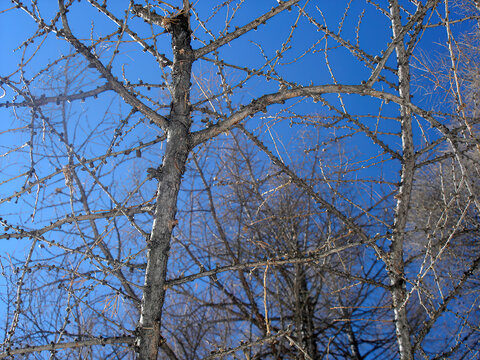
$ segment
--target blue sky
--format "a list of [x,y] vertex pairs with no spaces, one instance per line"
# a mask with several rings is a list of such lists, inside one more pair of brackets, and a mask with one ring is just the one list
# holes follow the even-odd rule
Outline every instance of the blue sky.
[[[252,41],[261,43],[267,56],[272,56],[287,37],[295,20],[291,12],[286,12],[268,22],[268,26],[264,26],[221,48],[221,58],[228,62],[258,68],[264,60],[258,48]],[[356,20],[365,8],[360,34],[360,45],[373,56],[380,53],[390,36],[387,19],[378,15],[374,8],[358,1],[354,1],[349,11],[349,16],[343,25],[342,36],[355,43]],[[1,14],[0,31],[3,53],[8,55],[0,57],[0,69],[3,76],[15,71],[22,56],[22,50],[13,51],[22,41],[32,35],[36,28],[31,18],[23,12],[9,11]],[[140,51],[138,44],[126,44],[114,63],[114,69],[120,77],[120,67],[124,65],[129,78],[134,80],[140,78],[145,82],[157,82],[162,73],[150,56]],[[324,64],[319,62],[320,53],[309,53],[299,62],[281,68],[284,79],[305,85],[312,84],[326,84],[334,82]],[[88,4],[83,2],[75,4],[70,16],[71,27],[78,38],[88,38],[91,32],[97,34],[112,31],[115,27]],[[349,84],[356,84],[369,77],[370,71],[360,64],[343,48],[329,52],[329,62],[338,82]],[[35,56],[26,69],[27,77],[58,57],[69,52],[70,48],[65,41],[50,34],[38,50],[31,46],[27,49],[27,58],[35,51]],[[282,61],[289,62],[321,38],[315,28],[302,17],[299,22],[302,32],[297,32],[291,44],[294,48],[286,52]],[[252,80],[234,99],[242,104],[264,93],[277,91],[278,85],[260,80]],[[234,25],[241,26],[257,15],[263,13],[276,3],[272,0],[244,6],[237,14]],[[321,5],[327,25],[337,30],[345,8],[343,2],[329,1]],[[26,154],[13,154],[0,159],[3,179],[28,168],[19,164]],[[344,97],[347,108],[365,114],[377,112],[378,103],[356,97]],[[101,102],[89,101],[85,105],[71,104],[82,107],[74,110],[94,121],[95,114],[104,111],[110,94],[101,95]],[[21,132],[1,134],[1,152],[28,140]],[[17,127],[17,123],[11,111],[0,107],[0,132]],[[296,131],[290,128],[288,122],[284,122],[272,130],[287,144],[292,141]],[[360,153],[368,153],[372,147],[371,140],[358,135],[351,149]],[[299,106],[295,110],[301,113],[321,113],[325,111],[319,104],[309,103]],[[42,1],[40,7],[45,17],[50,18],[57,8],[56,2]],[[208,24],[222,30],[223,19],[227,14],[223,10]],[[4,215],[22,208],[21,200],[19,205],[2,204],[0,212]],[[164,48],[168,57],[171,53],[168,35],[163,35],[157,45]],[[20,179],[1,187],[3,196],[14,191],[14,185],[21,183]],[[194,66],[198,76],[203,76],[204,69],[211,70],[205,62],[200,61]],[[135,19],[129,21],[136,24],[138,32],[148,34],[150,28]],[[422,46],[435,48],[436,37],[422,38]],[[206,4],[199,10],[200,16],[207,16],[211,11],[210,3]],[[13,244],[20,249],[17,242],[11,241],[3,249],[13,250]],[[98,78],[94,71],[90,71],[86,77],[94,81]],[[4,100],[12,101],[12,92],[8,91]],[[121,10],[128,1],[120,1],[116,3]],[[124,106],[121,111],[116,104],[116,112],[124,112],[129,108]],[[0,11],[11,5],[4,2]],[[193,47],[200,47],[198,41],[193,41]],[[192,18],[192,27],[197,29],[196,22]],[[198,36],[209,39],[198,30]],[[335,45],[334,39],[328,39],[330,45]],[[393,55],[388,64],[394,66]],[[240,72],[231,76],[245,76]],[[323,39],[318,47],[326,44]],[[104,59],[109,59],[107,50]],[[327,96],[333,100],[336,95]],[[395,114],[396,110],[392,108],[391,113]],[[257,117],[257,122],[263,121]]]
[[[130,109],[110,93],[100,95],[99,100],[89,99],[83,104],[74,101],[69,107],[73,115],[68,129],[87,159],[104,152],[120,119],[124,118]],[[297,25],[303,30],[296,32],[291,43],[292,49],[285,52],[279,72],[286,80],[303,85],[318,85],[334,83],[320,50],[326,44],[320,33],[302,17]],[[261,51],[253,42],[261,44],[266,55],[271,58],[288,36],[295,21],[294,11],[283,13],[262,26],[221,49],[220,56],[225,62],[257,69],[264,61]],[[356,26],[361,15],[360,46],[372,56],[379,55],[389,41],[391,34],[387,18],[377,13],[375,9],[361,1],[353,1],[341,35],[352,43],[356,42]],[[36,26],[27,14],[17,11],[0,12],[0,42],[3,54],[0,58],[0,75],[5,76],[17,70],[23,50],[12,51],[23,41],[34,33]],[[121,78],[123,70],[131,82],[161,82],[162,71],[150,55],[142,52],[137,43],[122,44],[120,55],[113,62],[114,73]],[[113,31],[116,27],[84,1],[74,5],[69,15],[72,29],[77,37],[85,39],[93,33],[97,36]],[[329,51],[329,63],[337,81],[346,84],[358,84],[369,77],[371,71],[358,62],[347,50],[340,48]],[[286,156],[302,128],[298,126],[289,127],[289,121],[280,121],[273,126],[278,106],[273,106],[266,115],[257,115],[249,123],[252,129],[258,127],[262,137],[270,145],[268,129],[281,139],[286,148],[279,152]],[[26,57],[36,54],[27,67],[26,77],[31,76],[48,63],[69,52],[71,48],[65,41],[50,34],[37,52],[34,45],[28,48]],[[16,152],[0,158],[0,198],[11,195],[22,184],[23,178],[2,185],[5,179],[28,170],[29,163],[23,163],[30,155],[25,152]],[[373,127],[380,105],[382,116],[398,116],[398,106],[381,104],[380,101],[356,96],[343,96],[346,107],[350,113],[371,116],[365,122]],[[20,126],[12,111],[0,107],[0,155],[12,148],[28,141],[28,134],[20,131],[4,132]],[[344,142],[350,154],[347,163],[377,156],[381,151],[365,135],[359,134]],[[27,223],[28,214],[23,211],[31,206],[33,195],[20,200],[19,204],[7,203],[0,204],[0,216],[13,219],[20,215],[26,226],[40,226],[52,212],[47,209],[37,218],[37,224]],[[239,104],[246,104],[261,94],[278,91],[278,84],[260,79],[252,79],[232,99]],[[241,26],[276,5],[276,1],[247,2],[237,14],[232,26]],[[447,51],[440,45],[446,36],[440,28],[429,32],[422,37],[418,53],[434,57]],[[323,1],[321,5],[326,24],[334,30],[338,29],[345,7],[344,1]],[[399,162],[393,161],[356,172],[356,176],[382,177],[398,181]],[[126,138],[122,146],[126,147],[139,142],[153,139],[162,132],[147,123],[139,123]],[[146,167],[157,162],[163,148],[157,146],[140,159],[131,159],[114,171],[127,179],[136,160],[140,167]],[[217,87],[218,80],[208,62],[198,61],[194,66],[195,75],[205,87],[211,82]],[[328,114],[321,104],[308,101],[291,109],[298,114]],[[2,257],[8,251],[20,256],[29,242],[11,240],[2,242]],[[83,91],[91,89],[90,80],[96,86],[103,84],[94,70],[86,69],[83,74]],[[50,18],[57,8],[55,1],[39,1],[45,17]],[[43,176],[56,170],[41,154],[35,154],[36,158],[42,159],[42,167],[36,170]],[[170,35],[161,35],[157,44],[171,58]],[[209,25],[220,32],[227,13],[223,11],[214,17]],[[149,36],[150,28],[138,19],[130,19],[129,23],[134,24],[140,35]],[[318,40],[318,52],[309,53],[296,62],[286,65]],[[414,103],[429,107],[430,98],[420,91],[415,93]],[[80,145],[100,122],[100,133],[90,145]],[[378,129],[385,131],[399,131],[398,123],[381,121]],[[200,2],[199,15],[206,18],[211,12],[211,1]],[[385,135],[385,140],[396,149],[400,148],[400,140]],[[245,77],[245,71],[237,70],[228,75],[236,81]],[[118,15],[128,1],[117,1],[112,9]],[[142,92],[161,98],[165,93],[157,89],[146,90]],[[60,173],[50,185],[58,188],[64,181]],[[345,134],[350,130],[341,130],[331,135],[325,129],[325,138]],[[101,59],[107,62],[112,50],[106,47]],[[208,36],[199,29],[195,35],[208,42]],[[339,105],[337,94],[324,97]],[[386,64],[395,68],[395,60],[393,55]],[[11,91],[7,91],[7,96],[0,101],[13,100]],[[45,74],[43,81],[51,85],[55,83]],[[10,5],[3,1],[0,11],[8,9]],[[335,41],[330,37],[327,44],[335,46]],[[158,111],[166,114],[169,108],[166,102],[167,107]],[[198,25],[192,17],[192,26],[195,30]],[[417,140],[420,140],[420,129],[416,128]],[[193,47],[200,47],[199,41],[194,40]],[[194,83],[194,91],[200,95],[200,90]],[[313,12],[315,1],[308,5]],[[197,126],[204,126],[198,122],[200,116],[196,115]],[[102,199],[104,207],[108,205],[108,200]],[[53,95],[53,90],[46,90],[47,95]],[[125,180],[125,187],[130,186],[129,180]],[[149,183],[147,194],[153,190]]]

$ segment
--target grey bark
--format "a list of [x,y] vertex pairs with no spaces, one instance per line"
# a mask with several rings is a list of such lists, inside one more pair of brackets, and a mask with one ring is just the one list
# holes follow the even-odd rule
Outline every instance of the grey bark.
[[[400,108],[401,118],[401,132],[403,159],[401,167],[401,185],[398,190],[392,239],[387,267],[392,289],[392,297],[395,327],[400,359],[405,360],[413,360],[412,344],[410,338],[410,327],[408,322],[406,305],[407,301],[406,283],[404,272],[404,244],[408,210],[411,197],[415,165],[415,155],[412,130],[412,118],[410,109],[401,104]],[[410,76],[408,55],[403,40],[397,44],[395,51],[397,59],[398,68],[399,96],[409,102],[410,100]],[[390,14],[394,38],[398,36],[402,29],[399,1],[389,0]]]
[[167,30],[172,33],[172,47],[174,55],[172,75],[173,82],[172,87],[173,91],[170,115],[168,119],[167,132],[167,142],[164,160],[162,166],[162,174],[158,184],[154,219],[150,236],[147,246],[147,266],[145,274],[144,291],[142,301],[140,318],[137,329],[137,346],[138,354],[137,359],[146,360],[152,360],[157,359],[158,347],[162,344],[161,327],[162,309],[165,297],[165,284],[168,260],[172,231],[176,223],[177,199],[181,181],[190,149],[191,106],[189,101],[191,68],[193,60],[188,14],[183,12],[172,19]]

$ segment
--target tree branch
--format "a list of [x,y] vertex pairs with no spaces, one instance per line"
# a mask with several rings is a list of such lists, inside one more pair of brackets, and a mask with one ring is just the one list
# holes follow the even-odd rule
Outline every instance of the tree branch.
[[285,2],[281,2],[279,6],[273,8],[268,12],[254,20],[248,24],[241,27],[219,39],[205,46],[194,51],[195,60],[213,51],[237,38],[253,29],[255,29],[260,25],[265,23],[269,19],[300,1],[301,0],[290,0]]
[[149,120],[151,120],[159,126],[160,126],[165,132],[168,126],[168,120],[164,117],[160,115],[142,102],[134,95],[129,92],[112,74],[109,69],[107,69],[97,57],[91,53],[89,49],[74,36],[69,26],[66,14],[67,12],[64,5],[64,0],[58,0],[61,18],[64,30],[59,32],[64,35],[66,40],[81,54],[82,54],[89,63],[96,68],[109,83],[114,91],[118,93],[123,99],[127,103],[144,114]]
[[34,353],[38,352],[47,351],[66,349],[76,348],[88,346],[98,345],[117,344],[124,344],[129,345],[134,344],[135,338],[130,336],[121,336],[119,337],[101,338],[97,338],[88,340],[71,342],[63,343],[53,343],[48,345],[34,346],[8,350],[0,354],[0,359],[3,359],[15,355]]

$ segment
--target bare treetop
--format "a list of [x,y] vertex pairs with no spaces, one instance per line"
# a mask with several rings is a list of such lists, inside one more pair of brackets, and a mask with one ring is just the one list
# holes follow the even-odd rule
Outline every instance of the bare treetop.
[[478,2],[471,0],[314,1],[310,0],[142,1],[11,0],[0,5],[3,56],[0,72],[0,221],[5,252],[0,253],[4,321],[1,357],[127,359],[321,359],[474,358],[479,350],[478,312],[478,234],[479,194],[478,87],[479,83]]

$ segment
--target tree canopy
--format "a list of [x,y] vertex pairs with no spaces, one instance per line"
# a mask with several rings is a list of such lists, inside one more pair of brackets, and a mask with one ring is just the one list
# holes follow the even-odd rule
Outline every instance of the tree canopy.
[[479,357],[479,158],[479,3],[474,0],[207,1],[11,0],[0,4],[2,63],[0,70],[0,193],[1,255],[2,343],[0,358],[69,359],[398,359],[473,359]]

